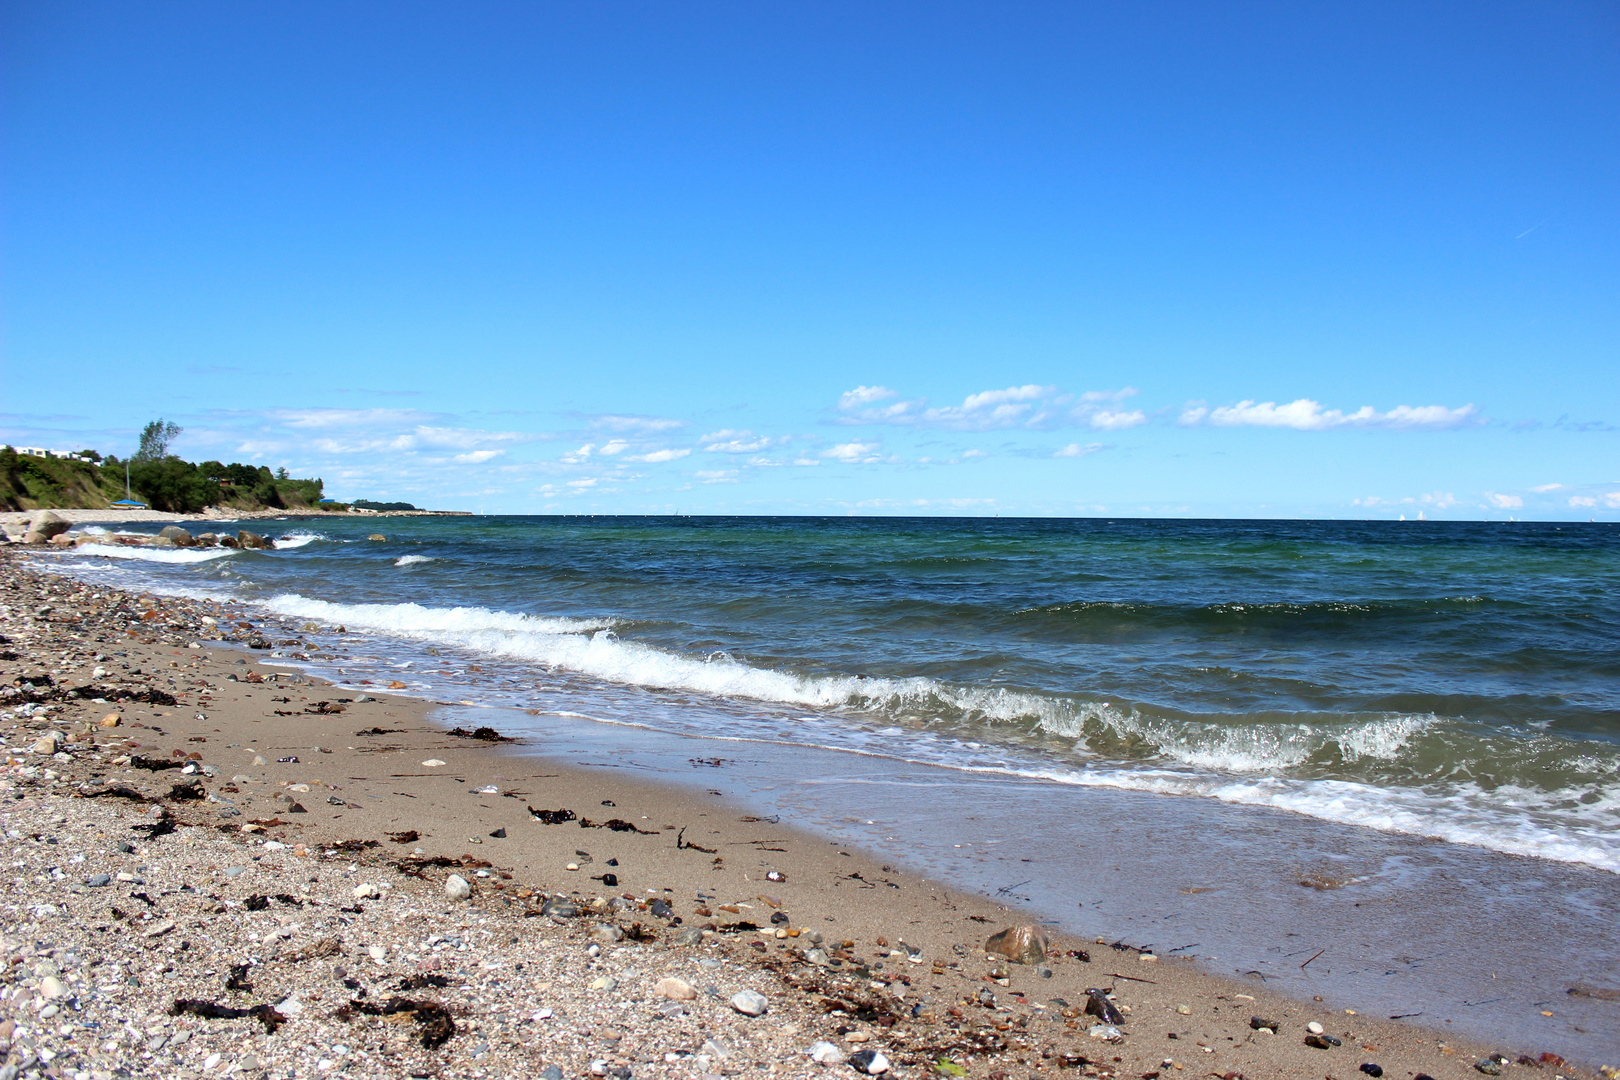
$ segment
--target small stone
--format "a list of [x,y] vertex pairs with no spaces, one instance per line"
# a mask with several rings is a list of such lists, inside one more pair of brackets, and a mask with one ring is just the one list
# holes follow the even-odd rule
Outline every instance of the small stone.
[[671,940],[675,946],[694,946],[702,943],[703,937],[701,929],[694,927],[688,927],[677,932]]
[[380,896],[380,891],[374,883],[367,882],[356,886],[352,891],[352,895],[357,899],[374,899]]
[[1361,1072],[1377,1080],[1383,1076],[1384,1072],[1381,1066],[1374,1063],[1363,1063],[1358,1067]]
[[592,940],[605,944],[612,944],[624,940],[624,933],[618,926],[608,923],[595,923],[590,927],[589,934]]
[[67,994],[66,986],[56,976],[46,976],[40,981],[39,992],[43,999],[54,999]]
[[743,990],[732,997],[730,1003],[733,1009],[746,1016],[757,1017],[765,1014],[768,1010],[768,1000],[764,995],[752,990]]
[[[102,718],[99,722],[99,726],[106,728],[111,728],[120,726],[121,722],[121,716],[115,712]],[[104,669],[97,668],[97,671],[103,674],[95,677],[104,677]]]
[[256,1070],[260,1068],[260,1062],[255,1054],[249,1053],[239,1060],[237,1064],[238,1070],[244,1072],[252,1070]]
[[1312,1021],[1306,1024],[1306,1031],[1311,1034],[1323,1034],[1324,1028],[1320,1022]]
[[1089,1028],[1087,1033],[1090,1038],[1114,1042],[1118,1042],[1123,1038],[1123,1034],[1119,1026],[1099,1024]]
[[383,962],[387,956],[387,949],[379,945],[373,945],[368,947],[368,955],[376,962]]
[[1176,1012],[1181,1015],[1190,1015],[1192,1010],[1187,1004],[1178,1004],[1175,1008]]
[[[1264,1030],[1268,1030],[1275,1033],[1279,1026],[1278,1022],[1258,1016],[1251,1016],[1249,1023],[1250,1028],[1257,1031]],[[1185,1006],[1178,1008],[1178,1012]],[[1190,1008],[1188,1012],[1190,1015]]]
[[1323,1034],[1308,1034],[1304,1040],[1305,1045],[1318,1049],[1327,1050],[1339,1044],[1339,1039]]
[[448,764],[443,760],[435,758],[431,758],[420,762],[425,767],[439,767]]
[[841,1064],[846,1060],[846,1056],[839,1047],[832,1043],[825,1041],[816,1041],[807,1048],[806,1053],[813,1061],[822,1064]]
[[667,977],[659,980],[654,989],[654,995],[677,1001],[695,1000],[697,996],[697,990],[688,983],[681,979],[673,977]]
[[467,880],[458,875],[450,875],[445,882],[444,888],[446,896],[453,900],[467,900],[471,895],[472,891],[471,886]]
[[985,944],[985,952],[1006,957],[1016,963],[1031,964],[1045,959],[1047,950],[1047,939],[1043,930],[1038,926],[1027,924],[1007,928],[990,937]]
[[267,761],[262,755],[255,755],[250,764],[252,766],[261,766],[269,764]]
[[858,1071],[870,1075],[878,1075],[888,1071],[890,1067],[890,1061],[881,1052],[873,1049],[863,1049],[852,1054],[849,1058],[849,1064]]
[[275,1010],[286,1016],[295,1016],[300,1015],[305,1011],[303,1006],[294,995],[290,995],[275,1005]]
[[153,938],[161,936],[175,929],[177,924],[172,920],[163,920],[144,930],[144,936],[148,938]]
[[87,887],[96,888],[105,887],[111,884],[113,879],[109,873],[98,873],[87,879],[85,883]]
[[617,981],[611,977],[607,976],[600,976],[590,984],[590,989],[596,990],[611,991],[617,988]]
[[563,1080],[563,1073],[561,1067],[555,1064],[547,1066],[538,1073],[539,1080]]
[[1484,1075],[1493,1076],[1499,1076],[1502,1072],[1502,1065],[1493,1057],[1487,1057],[1478,1060],[1475,1064],[1475,1069]]
[[203,1072],[210,1072],[217,1067],[222,1059],[222,1055],[216,1052],[205,1058],[202,1066]]
[[224,872],[225,876],[233,879],[238,877],[246,872],[246,867],[239,865],[236,865],[225,868]]

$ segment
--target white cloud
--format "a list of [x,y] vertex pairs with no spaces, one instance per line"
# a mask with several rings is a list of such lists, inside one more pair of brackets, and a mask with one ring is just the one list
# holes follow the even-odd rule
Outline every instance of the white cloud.
[[621,439],[613,439],[601,446],[597,452],[601,455],[606,456],[612,456],[617,455],[629,448],[629,443]]
[[456,455],[452,458],[453,462],[460,464],[481,464],[505,453],[504,450],[494,449],[496,450],[482,450]]
[[988,457],[988,452],[981,449],[971,449],[960,455],[964,459],[970,459]]
[[1098,443],[1092,443],[1083,446],[1077,443],[1072,443],[1054,452],[1052,456],[1056,458],[1079,458],[1101,451],[1105,447]]
[[756,434],[749,430],[738,430],[724,429],[703,436],[699,439],[701,449],[709,452],[735,454],[758,453],[780,442],[787,442],[785,438],[778,440]]
[[562,454],[558,460],[565,464],[585,464],[597,449],[595,444],[587,443],[575,450]]
[[1573,496],[1568,499],[1568,505],[1574,508],[1595,508],[1598,504],[1598,498],[1589,496]]
[[1094,428],[1101,430],[1121,430],[1141,425],[1147,422],[1148,416],[1140,410],[1116,410],[1100,409],[1089,414],[1089,424]]
[[1486,492],[1485,496],[1488,504],[1492,508],[1505,510],[1522,508],[1524,504],[1523,498],[1519,496]]
[[1190,404],[1181,412],[1178,422],[1184,426],[1207,425],[1225,427],[1252,426],[1312,431],[1348,427],[1396,429],[1446,429],[1459,427],[1469,422],[1478,412],[1473,404],[1455,408],[1440,406],[1398,406],[1382,413],[1368,405],[1350,413],[1324,408],[1316,400],[1301,398],[1282,405],[1272,402],[1241,401],[1234,405],[1209,408],[1200,404]]
[[1571,496],[1567,502],[1573,508],[1595,508],[1601,505],[1613,509],[1620,509],[1620,490],[1610,491],[1610,492],[1581,496]]
[[635,415],[615,414],[602,414],[591,418],[590,425],[594,427],[616,432],[662,432],[678,429],[685,426],[685,421],[675,419]]
[[599,478],[592,477],[590,478],[583,478],[567,481],[565,486],[578,490],[583,490],[591,488],[595,486],[599,483]]
[[262,414],[286,426],[300,429],[334,427],[390,426],[408,423],[420,423],[433,418],[431,414],[424,413],[418,410],[309,408],[271,410]]
[[680,459],[688,456],[692,451],[688,448],[666,448],[639,455],[629,455],[625,460],[633,462],[650,463],[660,463]]
[[1544,494],[1561,489],[1565,486],[1560,483],[1550,483],[1533,487],[1528,490],[1538,494]]
[[822,452],[822,456],[842,463],[855,464],[879,463],[882,459],[878,452],[881,450],[881,443],[852,441],[848,443],[840,444]]
[[967,394],[960,405],[929,407],[925,399],[907,399],[876,406],[875,402],[896,396],[893,391],[880,387],[861,387],[840,397],[841,424],[879,424],[981,431],[1021,428],[1037,430],[1085,424],[1100,430],[1116,430],[1146,424],[1149,418],[1143,411],[1118,408],[1119,403],[1139,392],[1131,386],[1113,390],[1088,391],[1076,397],[1050,385],[1025,384]]
[[868,386],[862,385],[841,395],[837,407],[842,410],[847,410],[879,401],[898,396],[896,392],[883,386]]
[[736,482],[738,470],[732,469],[725,470],[698,470],[694,475],[705,484]]

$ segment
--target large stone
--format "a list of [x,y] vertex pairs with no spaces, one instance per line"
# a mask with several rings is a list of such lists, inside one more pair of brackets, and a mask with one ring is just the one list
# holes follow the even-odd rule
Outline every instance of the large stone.
[[1036,963],[1045,959],[1047,952],[1047,937],[1039,926],[1026,924],[1007,928],[990,937],[985,943],[985,952],[1002,956],[1020,964]]
[[169,525],[159,531],[158,536],[169,540],[179,547],[190,547],[196,545],[196,541],[188,531],[176,525]]
[[453,900],[467,900],[471,895],[471,887],[469,882],[460,876],[452,874],[446,880],[444,888],[446,896]]
[[34,514],[30,521],[28,530],[23,541],[29,544],[40,544],[49,542],[52,538],[68,531],[71,527],[71,523],[51,510],[40,510]]
[[219,542],[219,538],[216,533],[206,532],[197,535],[194,539],[197,547],[209,547],[216,546]]
[[768,1000],[764,995],[752,990],[743,990],[732,997],[730,1003],[733,1009],[746,1016],[757,1017],[765,1014],[768,1010]]
[[242,549],[261,550],[274,550],[274,543],[265,537],[247,530],[239,530],[237,537],[238,544]]
[[676,1001],[688,1001],[696,999],[697,995],[696,989],[684,980],[674,977],[667,977],[659,980],[654,989],[654,995]]

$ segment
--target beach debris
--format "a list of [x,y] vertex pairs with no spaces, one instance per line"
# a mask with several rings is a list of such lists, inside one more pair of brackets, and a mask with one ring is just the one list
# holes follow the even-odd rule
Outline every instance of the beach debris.
[[1496,1054],[1479,1059],[1474,1066],[1477,1071],[1487,1076],[1497,1076],[1501,1075],[1503,1067],[1510,1061],[1505,1055]]
[[1044,960],[1047,953],[1047,937],[1040,927],[1030,924],[1024,924],[1007,928],[991,936],[986,942],[984,948],[987,953],[1003,956],[1018,964],[1029,964]]
[[360,737],[385,735],[389,734],[404,733],[404,729],[386,729],[375,726],[371,728],[355,732],[355,735]]
[[568,821],[577,820],[577,815],[568,809],[548,810],[537,810],[531,806],[527,808],[532,818],[548,825],[561,824]]
[[1084,1014],[1095,1016],[1101,1019],[1105,1024],[1116,1025],[1123,1023],[1124,1019],[1118,1009],[1109,999],[1105,991],[1094,988],[1087,988],[1087,1003],[1084,1010]]
[[508,742],[514,742],[514,738],[503,735],[491,727],[483,726],[470,730],[459,726],[450,730],[447,734],[457,737],[493,743]]
[[768,1010],[768,1000],[764,995],[752,990],[743,990],[734,995],[730,1000],[731,1007],[739,1013],[752,1017],[757,1017],[765,1014]]
[[1359,1071],[1377,1080],[1383,1076],[1384,1071],[1381,1066],[1374,1063],[1362,1063],[1359,1067]]
[[452,874],[445,881],[444,890],[447,897],[453,900],[467,900],[471,895],[472,890],[470,883],[460,875]]
[[258,1019],[264,1026],[267,1033],[273,1033],[288,1019],[272,1005],[267,1003],[244,1008],[237,1008],[199,999],[177,999],[170,1007],[170,1015],[188,1014],[208,1019],[237,1019],[247,1017]]
[[292,756],[285,756],[277,758],[277,763],[281,763],[285,764],[290,763],[295,764],[300,763],[300,759],[294,755]]
[[1114,1025],[1097,1024],[1089,1028],[1087,1033],[1090,1038],[1116,1043],[1122,1040],[1124,1036],[1120,1028]]
[[448,763],[441,759],[431,758],[420,762],[423,767],[439,767],[444,766]]
[[414,829],[397,832],[388,832],[384,834],[393,842],[401,844],[412,843],[420,839],[420,833]]
[[1342,1045],[1341,1040],[1334,1036],[1323,1034],[1308,1034],[1304,1040],[1305,1045],[1318,1049],[1327,1050]]
[[373,1016],[390,1016],[410,1013],[420,1026],[418,1037],[422,1046],[427,1049],[437,1049],[455,1035],[457,1028],[448,1010],[436,1002],[419,1001],[396,996],[379,1005],[353,999],[338,1010],[337,1017],[349,1022],[355,1013]]

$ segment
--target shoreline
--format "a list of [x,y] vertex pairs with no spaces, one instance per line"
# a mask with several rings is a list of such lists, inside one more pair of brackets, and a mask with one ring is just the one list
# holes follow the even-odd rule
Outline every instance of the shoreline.
[[[136,733],[143,754],[207,751],[209,795],[237,804],[203,814],[218,835],[261,851],[264,837],[288,846],[275,855],[327,872],[353,862],[376,876],[408,851],[464,864],[420,869],[430,880],[403,880],[440,919],[459,910],[438,891],[448,873],[488,860],[499,880],[475,879],[484,918],[515,919],[514,944],[538,923],[575,942],[589,941],[588,917],[524,919],[540,894],[565,896],[583,910],[614,895],[666,900],[667,918],[634,908],[617,920],[657,934],[658,944],[607,944],[657,965],[711,950],[767,986],[774,1014],[805,1016],[758,1060],[795,1075],[825,1071],[803,1053],[816,1038],[833,1042],[842,1055],[879,1045],[898,1075],[923,1075],[935,1050],[973,1075],[1040,1073],[1084,1057],[1092,1075],[1273,1075],[1304,1078],[1353,1072],[1364,1060],[1395,1076],[1476,1077],[1475,1063],[1502,1050],[1398,1022],[1334,1012],[1204,972],[1191,963],[1056,935],[1045,965],[997,964],[981,951],[987,937],[1005,926],[1034,922],[1027,914],[892,868],[880,859],[670,786],[529,754],[544,748],[492,745],[446,735],[430,702],[376,692],[377,701],[337,703],[341,692],[213,644],[197,648],[217,605],[165,598],[144,609],[138,599],[71,601],[67,610],[36,614],[44,592],[117,597],[116,590],[45,576],[1,555],[13,608],[4,629],[19,657],[2,665],[6,684],[60,652],[126,652],[129,668],[177,674],[179,706],[131,706],[116,734]],[[37,759],[13,751],[7,817],[23,802],[71,802],[75,784],[125,783],[160,793],[173,773],[142,774],[82,751],[51,764],[59,779],[45,780]],[[634,1067],[638,1076],[735,1071],[702,1050],[698,1031]],[[1118,1005],[1128,1006],[1121,1044],[1091,1038],[1086,989],[1112,985]],[[535,997],[535,1009],[595,1008],[602,989],[551,983]],[[830,992],[864,999],[867,1021],[851,1024],[818,1005]],[[58,730],[99,718],[101,706],[77,700],[49,718]],[[819,931],[825,945],[852,942],[847,955],[805,960],[800,937]],[[1593,1071],[1550,1063],[1548,1068],[1507,1063],[1506,1073],[1590,1077]],[[1319,1022],[1344,1045],[1323,1051],[1303,1044],[1306,1023]],[[717,1000],[692,1006],[712,1026],[741,1015]],[[520,1039],[498,1052],[532,1067],[545,1054]],[[333,861],[313,852],[347,839],[372,844]],[[562,1074],[581,1075],[606,1048],[575,1052]],[[82,685],[89,664],[57,665],[63,684]],[[680,933],[713,923],[702,945],[671,946]],[[545,825],[530,816],[529,807],[575,815],[561,825]],[[1251,1015],[1278,1021],[1278,1034],[1250,1026]],[[725,928],[757,921],[771,936]],[[401,848],[387,836],[411,831],[421,835]],[[580,818],[634,827],[581,828]],[[264,683],[229,681],[238,672],[256,673]],[[645,1005],[649,987],[623,979]],[[241,823],[283,821],[244,834]],[[307,712],[323,699],[342,712]],[[778,939],[773,924],[801,934]],[[296,801],[303,814],[278,813]]]
[[213,522],[246,520],[311,519],[366,520],[377,518],[402,517],[448,517],[473,516],[471,512],[438,510],[337,512],[315,508],[242,511],[232,511],[213,506],[196,513],[175,513],[146,509],[40,508],[32,510],[0,512],[0,525],[24,525],[34,514],[48,510],[75,525],[88,524]]

